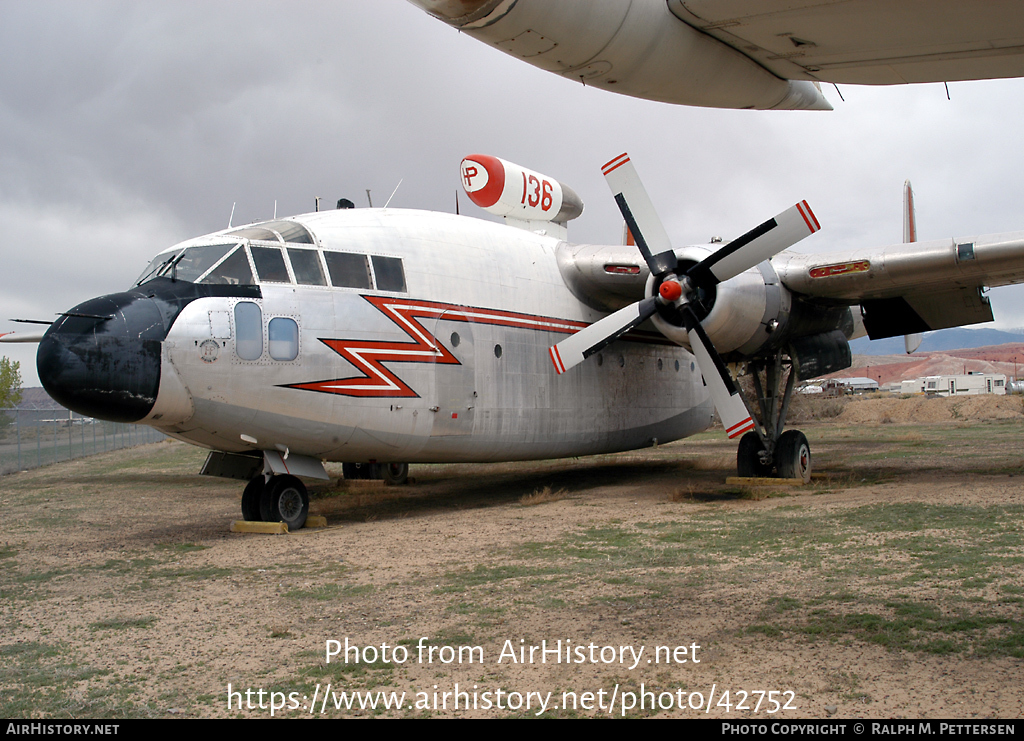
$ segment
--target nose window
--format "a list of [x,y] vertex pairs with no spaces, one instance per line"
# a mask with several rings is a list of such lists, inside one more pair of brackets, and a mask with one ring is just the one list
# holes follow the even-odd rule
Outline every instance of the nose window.
[[275,360],[289,361],[296,359],[298,352],[298,328],[296,323],[293,319],[285,317],[275,317],[269,323],[268,328],[269,350],[270,356]]
[[263,348],[262,315],[260,307],[256,304],[251,302],[239,302],[235,307],[234,312],[236,341],[235,346],[238,357],[243,360],[258,360],[262,354]]

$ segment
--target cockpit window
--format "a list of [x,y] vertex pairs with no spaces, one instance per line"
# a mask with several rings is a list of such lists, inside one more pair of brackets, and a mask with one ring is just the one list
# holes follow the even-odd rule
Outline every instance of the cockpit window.
[[194,282],[215,265],[232,249],[237,245],[232,243],[190,247],[161,271],[161,275],[183,281]]
[[263,241],[281,241],[294,244],[315,244],[312,236],[306,228],[295,222],[281,220],[249,225],[228,233],[234,236]]
[[290,283],[291,281],[285,264],[283,255],[280,248],[264,246],[250,245],[251,250],[258,275],[261,281]]
[[240,237],[253,240],[277,242],[279,240],[278,236],[274,231],[255,225],[228,232],[231,236]]
[[319,253],[315,250],[294,248],[288,247],[287,251],[296,280],[298,284],[325,286],[326,280],[320,262]]
[[306,244],[315,244],[311,234],[301,225],[295,222],[283,221],[277,221],[264,225],[278,232],[286,243]]
[[203,284],[230,285],[254,285],[254,279],[244,247],[238,246],[235,250],[198,281]]
[[183,250],[179,249],[159,254],[156,256],[138,278],[134,285],[138,286],[147,281],[156,277],[161,273],[162,269],[166,268],[172,260],[180,255]]

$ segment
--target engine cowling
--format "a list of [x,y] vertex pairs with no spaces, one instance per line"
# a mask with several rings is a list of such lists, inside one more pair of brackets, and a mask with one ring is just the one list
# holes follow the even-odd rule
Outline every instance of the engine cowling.
[[[730,361],[746,360],[785,346],[794,355],[802,378],[819,375],[849,367],[851,360],[847,338],[855,332],[851,308],[842,305],[826,306],[808,304],[784,286],[770,261],[764,262],[716,286],[713,291],[696,296],[697,312],[705,331],[720,354]],[[669,311],[652,316],[654,325],[672,341],[689,348],[688,333]],[[688,247],[675,251],[680,261],[680,274],[713,252],[703,247]],[[648,276],[645,295],[654,296],[659,288],[656,276]]]
[[[710,291],[698,293],[694,306],[705,330],[718,352],[724,356],[731,354],[749,357],[766,348],[786,330],[793,302],[792,295],[781,283],[770,262],[766,261],[720,284]],[[670,311],[657,314],[651,319],[656,327],[671,340],[685,347],[689,347],[687,332]],[[680,273],[709,256],[713,250],[693,246],[676,251],[680,264]],[[657,295],[659,280],[653,275],[647,279],[646,296]]]

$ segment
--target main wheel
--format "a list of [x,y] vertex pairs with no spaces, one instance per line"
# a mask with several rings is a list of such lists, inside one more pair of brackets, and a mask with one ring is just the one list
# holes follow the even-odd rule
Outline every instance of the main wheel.
[[265,486],[264,477],[262,473],[250,480],[243,491],[241,507],[243,520],[248,521],[261,521],[261,512],[260,514],[261,501]]
[[737,466],[738,476],[748,478],[759,478],[771,476],[772,466],[761,462],[760,454],[765,450],[759,435],[752,431],[747,433],[741,439],[737,451]]
[[811,477],[811,455],[808,441],[803,433],[798,430],[787,430],[780,436],[776,449],[776,458],[779,476],[781,478],[789,478],[800,479],[808,483]]
[[263,521],[270,522],[284,522],[290,530],[296,530],[304,526],[308,514],[309,500],[307,489],[298,478],[288,475],[273,476],[265,488],[260,501],[260,514]]
[[388,463],[375,465],[376,473],[374,477],[382,480],[389,485],[400,485],[405,484],[408,478],[408,463]]

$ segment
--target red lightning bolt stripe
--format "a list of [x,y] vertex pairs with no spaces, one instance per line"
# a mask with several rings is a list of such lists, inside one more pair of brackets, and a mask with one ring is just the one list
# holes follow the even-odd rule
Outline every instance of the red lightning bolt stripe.
[[357,397],[385,397],[398,398],[419,397],[417,393],[382,363],[389,362],[456,364],[460,362],[417,319],[442,317],[449,320],[571,334],[585,327],[586,323],[534,315],[383,296],[363,296],[366,300],[396,323],[414,341],[398,342],[322,339],[323,343],[353,364],[364,376],[287,385],[286,387]]

